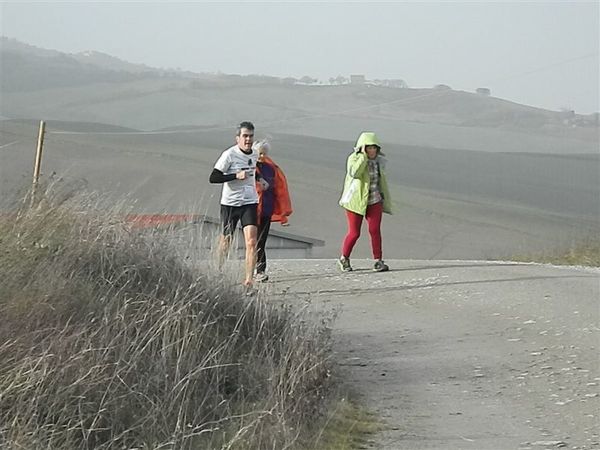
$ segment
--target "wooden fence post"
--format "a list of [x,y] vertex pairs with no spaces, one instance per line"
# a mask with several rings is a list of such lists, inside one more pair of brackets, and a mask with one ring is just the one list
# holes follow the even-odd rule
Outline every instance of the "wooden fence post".
[[32,190],[31,197],[31,201],[32,207],[34,203],[36,191],[41,171],[42,154],[43,150],[43,146],[45,131],[45,123],[42,119],[40,122],[38,137],[37,148],[34,167],[33,180]]

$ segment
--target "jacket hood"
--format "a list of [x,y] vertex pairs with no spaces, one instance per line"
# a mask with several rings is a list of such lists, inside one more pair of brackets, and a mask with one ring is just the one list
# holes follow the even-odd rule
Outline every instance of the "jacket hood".
[[356,150],[360,150],[364,146],[371,145],[375,145],[380,149],[379,154],[384,155],[381,152],[381,145],[379,140],[374,132],[362,132],[359,137],[354,148]]

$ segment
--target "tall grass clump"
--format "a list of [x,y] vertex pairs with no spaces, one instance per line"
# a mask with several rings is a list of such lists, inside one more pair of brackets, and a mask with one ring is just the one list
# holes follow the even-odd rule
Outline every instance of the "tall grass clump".
[[120,208],[107,209],[100,198],[92,194],[79,194],[65,198],[47,190],[32,206],[29,202],[0,215],[0,449],[274,449],[293,448],[308,437],[323,415],[329,392],[330,329],[327,319],[314,320],[307,310],[242,295],[237,285],[218,273],[203,272],[181,262],[165,237],[143,235],[122,222]]

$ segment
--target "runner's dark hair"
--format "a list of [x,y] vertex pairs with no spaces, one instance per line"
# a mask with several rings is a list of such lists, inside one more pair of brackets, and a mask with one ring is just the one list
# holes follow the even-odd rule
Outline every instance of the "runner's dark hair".
[[241,130],[244,128],[253,131],[255,130],[253,123],[248,121],[242,121],[238,126],[236,132],[236,136],[240,136]]

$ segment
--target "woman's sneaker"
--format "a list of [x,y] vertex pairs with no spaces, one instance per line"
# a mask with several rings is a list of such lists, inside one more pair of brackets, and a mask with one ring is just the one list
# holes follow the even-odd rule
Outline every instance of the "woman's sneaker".
[[384,263],[383,260],[377,260],[374,265],[373,270],[373,271],[378,272],[384,272],[389,270],[389,266]]
[[349,258],[347,258],[343,256],[341,256],[338,260],[337,262],[339,267],[342,272],[347,272],[352,271],[352,267],[351,267]]

